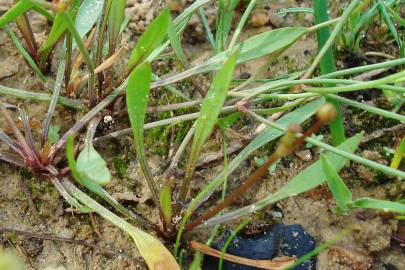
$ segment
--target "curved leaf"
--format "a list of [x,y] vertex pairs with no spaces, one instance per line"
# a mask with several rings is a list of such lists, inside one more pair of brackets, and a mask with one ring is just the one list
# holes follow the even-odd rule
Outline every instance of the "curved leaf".
[[128,65],[128,69],[131,70],[138,64],[143,60],[147,58],[150,53],[162,43],[165,37],[169,25],[170,15],[170,11],[168,7],[166,7],[151,23],[146,29],[139,39],[136,45],[131,54],[130,59]]
[[106,163],[99,153],[96,151],[92,145],[88,143],[85,146],[78,156],[76,170],[81,174],[92,181],[102,186],[108,185],[111,181],[111,175],[109,170],[106,165]]

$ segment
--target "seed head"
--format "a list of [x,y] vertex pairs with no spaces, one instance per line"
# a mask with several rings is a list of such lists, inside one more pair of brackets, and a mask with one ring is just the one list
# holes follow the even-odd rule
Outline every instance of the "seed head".
[[335,106],[330,103],[326,103],[317,111],[317,115],[320,121],[324,122],[324,123],[332,121],[337,115],[337,112]]

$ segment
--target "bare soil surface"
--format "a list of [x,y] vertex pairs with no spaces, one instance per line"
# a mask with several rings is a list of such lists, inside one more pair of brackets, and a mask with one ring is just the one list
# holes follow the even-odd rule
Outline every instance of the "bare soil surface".
[[[51,184],[37,176],[23,177],[27,173],[0,161],[0,245],[13,249],[30,269],[44,269],[51,266],[66,269],[145,269],[131,237],[96,215],[91,216],[72,212]],[[335,204],[325,185],[302,195],[292,197],[279,203],[272,209],[266,209],[255,220],[250,228],[267,226],[275,222],[283,222],[287,224],[299,223],[316,239],[317,245],[329,239],[351,224],[360,224],[362,231],[351,235],[317,256],[317,269],[386,269],[383,264],[392,264],[398,269],[405,269],[404,248],[391,239],[392,233],[397,232],[402,225],[391,219],[389,215],[372,211],[353,211],[346,215],[339,215],[333,212]],[[113,183],[106,189],[124,205],[155,223],[159,222],[158,213],[150,198],[150,194],[134,154],[131,135],[96,145],[107,161],[114,176]],[[26,65],[4,31],[0,31],[0,84],[32,91],[48,92],[53,87],[54,69],[47,77],[47,82],[44,86]],[[381,199],[394,199],[404,194],[405,184],[399,180],[388,177],[363,166],[351,163],[340,173],[355,197],[369,197]],[[261,184],[249,191],[233,208],[260,199],[282,187],[289,179],[319,158],[319,150],[303,146],[292,155],[280,162],[275,172],[264,179]],[[248,28],[243,32],[241,39],[275,28],[289,26],[310,26],[313,15],[291,15],[281,18],[274,13],[282,7],[309,6],[302,1],[287,0],[268,4],[261,4],[256,10]],[[258,77],[267,77],[284,74],[290,71],[307,67],[316,54],[317,47],[315,36],[309,35],[300,40],[276,61],[261,72]],[[125,32],[122,43],[128,55],[139,36],[163,5],[152,0],[128,0],[126,13],[130,18],[129,28]],[[349,136],[364,130],[370,135],[382,128],[391,127],[399,123],[344,106],[345,125]],[[186,30],[183,41],[187,55],[192,63],[201,63],[212,54],[199,18],[195,15]],[[387,132],[375,139],[361,145],[358,154],[387,165],[391,157],[385,155],[383,146],[395,148],[403,134],[403,128],[394,132]],[[23,100],[1,95],[0,100],[15,104],[23,103],[27,110],[37,138],[40,134],[40,127],[48,104]],[[167,162],[170,149],[179,147],[177,142],[161,151],[151,139],[147,145],[149,161],[154,173],[159,174]],[[252,155],[230,178],[230,189],[237,186],[255,167],[254,156],[261,157],[269,153],[275,146],[270,145]],[[223,167],[220,162],[206,165],[198,171],[191,194],[195,194]],[[17,232],[3,231],[10,229],[86,241],[109,250],[60,241],[30,238]],[[81,115],[58,105],[53,122],[61,125],[64,132]],[[379,92],[371,90],[350,98],[382,107],[389,103]],[[220,133],[214,133],[205,148],[202,160],[221,153]],[[42,17],[29,13],[30,20],[38,40],[44,40],[47,23]],[[246,73],[254,74],[258,67],[268,63],[268,57],[238,65],[237,76]],[[236,129],[242,136],[250,134],[259,126],[246,116]],[[21,184],[22,180],[28,187],[41,218],[32,213]],[[338,57],[338,68],[350,67],[354,62],[347,61],[347,55],[343,52]],[[205,241],[207,232],[195,231],[186,238]],[[173,0],[172,9],[180,11],[188,2],[178,0]],[[215,26],[215,9],[211,7],[206,10],[210,23]],[[117,124],[109,131],[129,126],[127,120],[116,119]],[[14,1],[0,0],[0,10],[6,10]],[[234,134],[229,134],[232,144],[240,144],[242,139]],[[209,85],[209,77],[198,76],[203,88]],[[159,60],[155,67],[163,70],[165,63]],[[188,93],[196,98],[199,94],[191,87]],[[282,217],[275,218],[271,210],[282,213]],[[382,51],[398,57],[395,51]],[[362,48],[362,52],[369,51],[366,43]],[[156,135],[151,131],[146,133],[147,137]],[[5,123],[1,119],[0,128],[5,128]],[[375,62],[386,61],[376,57]],[[187,261],[192,257],[189,251]],[[216,194],[211,203],[220,195]],[[153,95],[157,97],[161,94],[157,92]],[[226,224],[232,228],[236,224]],[[338,6],[340,1],[333,4]]]

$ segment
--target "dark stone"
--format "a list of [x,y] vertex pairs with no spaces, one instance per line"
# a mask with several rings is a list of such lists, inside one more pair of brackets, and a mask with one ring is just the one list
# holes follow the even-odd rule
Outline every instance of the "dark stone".
[[[315,248],[315,240],[301,226],[297,224],[286,226],[280,223],[275,225],[261,233],[257,234],[251,234],[247,235],[241,233],[236,236],[228,247],[226,253],[245,258],[260,260],[270,260],[277,256],[294,256],[298,258],[304,256]],[[222,270],[259,270],[259,268],[237,264],[224,260]],[[209,270],[218,269],[218,259],[210,256],[205,256],[202,270]],[[294,270],[316,270],[316,257],[307,260],[302,264],[294,268]],[[219,241],[213,244],[214,249],[221,250],[230,235],[229,231],[221,237]]]
[[[240,234],[235,237],[228,247],[226,253],[250,259],[271,259],[276,256],[281,235],[283,228],[283,224],[277,224],[271,228],[271,229],[256,235],[246,235]],[[237,264],[224,260],[223,263],[223,270],[258,270],[259,268]],[[207,270],[217,269],[219,259],[207,256],[206,255],[202,269]],[[230,234],[229,232],[224,234],[218,242],[213,245],[213,248],[220,250],[224,245]]]
[[[311,236],[303,229],[301,225],[296,224],[292,225],[286,226],[285,225],[282,239],[281,250],[284,255],[289,256],[295,256],[298,258],[306,254],[311,251],[315,248],[315,241],[312,236]],[[311,257],[313,258],[307,260],[302,264],[292,269],[295,270],[312,270],[316,269],[316,261],[315,257]]]
[[384,269],[387,270],[398,270],[398,268],[394,265],[390,263],[387,263],[383,264]]

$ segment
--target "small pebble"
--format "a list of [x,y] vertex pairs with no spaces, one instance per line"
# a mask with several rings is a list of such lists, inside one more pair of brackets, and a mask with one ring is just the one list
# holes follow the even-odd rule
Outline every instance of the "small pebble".
[[299,151],[295,152],[295,154],[300,160],[305,161],[310,161],[312,158],[312,154],[310,150],[301,150],[303,151]]

